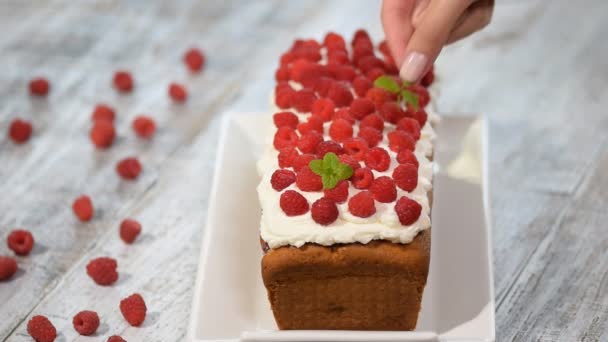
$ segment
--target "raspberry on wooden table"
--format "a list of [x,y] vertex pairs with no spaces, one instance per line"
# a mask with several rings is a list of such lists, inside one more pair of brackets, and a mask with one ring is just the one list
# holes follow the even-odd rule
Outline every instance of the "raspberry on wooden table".
[[332,223],[337,219],[339,214],[338,209],[334,201],[326,197],[322,197],[313,203],[311,207],[311,215],[314,221],[322,225],[328,225]]
[[116,166],[116,170],[120,177],[127,180],[133,180],[137,178],[141,172],[142,168],[141,164],[137,158],[133,157],[128,157],[119,161]]
[[9,136],[15,143],[20,144],[24,143],[28,141],[31,135],[32,131],[32,126],[30,122],[17,118],[10,123],[9,130]]
[[0,256],[0,281],[2,281],[10,279],[16,272],[18,268],[17,264],[14,258],[5,256]]
[[273,189],[280,192],[292,184],[296,181],[296,176],[294,172],[290,170],[282,169],[274,171],[271,177],[270,181]]
[[348,207],[351,214],[358,217],[365,218],[372,216],[376,211],[374,199],[372,193],[369,191],[362,191],[357,194],[349,199],[348,203]]
[[96,148],[102,149],[110,147],[112,145],[115,138],[115,129],[113,125],[112,121],[104,120],[98,120],[94,122],[89,134],[90,139]]
[[408,163],[406,164],[402,164],[396,167],[393,172],[392,176],[397,186],[402,189],[409,192],[413,191],[416,187],[418,183],[418,168],[413,164]]
[[395,210],[402,225],[411,225],[417,221],[421,213],[422,208],[419,203],[405,196],[403,196],[396,202],[395,206]]
[[324,197],[328,198],[332,200],[336,203],[343,203],[347,200],[349,191],[348,193],[349,185],[346,180],[340,180],[334,188],[330,189],[324,189]]
[[111,335],[106,342],[128,342],[121,337],[121,336],[115,335]]
[[143,115],[139,115],[133,120],[132,127],[136,134],[140,137],[146,139],[151,137],[155,134],[156,126],[155,121],[151,117]]
[[407,164],[407,163],[415,165],[417,169],[419,167],[419,163],[415,155],[412,151],[408,150],[401,150],[397,155],[397,161],[401,164]]
[[188,49],[185,53],[183,57],[184,62],[190,71],[194,72],[198,72],[204,67],[205,61],[205,56],[201,50],[195,47]]
[[75,215],[79,220],[84,222],[89,221],[93,217],[94,211],[93,204],[89,196],[85,195],[81,195],[74,201],[72,205],[72,209]]
[[37,342],[52,342],[56,339],[57,335],[56,329],[50,321],[45,316],[37,315],[31,318],[28,322],[27,327],[27,331],[30,336]]
[[119,229],[119,233],[120,237],[124,242],[128,244],[132,244],[142,231],[141,225],[138,221],[131,219],[126,219],[121,222]]
[[76,314],[73,318],[72,323],[75,330],[81,335],[88,336],[94,334],[97,330],[100,324],[99,316],[95,311],[84,310]]
[[366,167],[362,168],[359,168],[355,170],[352,178],[351,179],[354,187],[358,189],[366,189],[370,187],[374,179],[374,176],[370,168]]
[[294,190],[287,190],[281,194],[280,199],[280,206],[284,213],[288,216],[297,216],[302,215],[308,212],[309,208],[309,204],[305,197],[298,192]]
[[374,199],[379,202],[385,203],[389,203],[395,201],[397,193],[394,180],[391,178],[386,176],[382,176],[375,179],[370,186],[370,190],[373,195]]
[[380,147],[374,147],[369,149],[365,157],[365,162],[366,166],[372,169],[379,171],[385,171],[389,169],[390,163],[390,157],[387,151]]
[[298,125],[299,121],[298,117],[292,112],[286,111],[282,111],[284,112],[279,112],[274,114],[273,117],[273,121],[275,125],[277,128],[284,127],[288,127],[292,129],[296,129],[297,125]]
[[98,104],[94,109],[92,115],[92,121],[95,122],[100,120],[104,120],[113,123],[115,119],[115,112],[113,108],[108,105],[104,104]]
[[137,293],[123,299],[120,303],[120,310],[123,316],[128,323],[132,326],[140,326],[143,322],[145,320],[147,308],[145,303],[141,295]]
[[113,80],[113,84],[115,89],[120,92],[124,93],[132,91],[134,86],[134,82],[131,73],[123,70],[119,70],[114,73]]
[[10,249],[18,255],[24,256],[29,254],[32,249],[34,244],[34,240],[33,236],[30,232],[26,230],[19,229],[17,230],[13,230],[9,235],[7,239],[7,244]]
[[188,93],[186,89],[183,85],[176,83],[170,83],[169,87],[168,88],[168,93],[172,100],[176,102],[181,103],[186,101],[188,97]]
[[87,274],[99,285],[106,286],[113,284],[117,280],[119,275],[116,270],[117,266],[117,263],[115,259],[107,257],[100,257],[90,261],[86,267]]
[[36,96],[46,96],[48,93],[50,89],[50,85],[47,79],[43,77],[38,77],[33,79],[29,82],[29,86],[30,94]]

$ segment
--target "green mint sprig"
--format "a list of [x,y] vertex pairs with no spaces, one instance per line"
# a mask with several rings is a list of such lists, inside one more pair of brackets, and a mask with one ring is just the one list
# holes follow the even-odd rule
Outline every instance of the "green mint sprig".
[[317,175],[321,176],[324,189],[333,189],[340,180],[344,180],[350,178],[353,174],[353,169],[348,165],[340,162],[336,154],[332,152],[328,152],[322,159],[313,160],[309,162],[310,169]]
[[418,95],[408,89],[411,84],[410,82],[406,82],[401,86],[392,78],[386,75],[384,75],[377,78],[374,82],[374,86],[380,88],[384,89],[398,96],[398,101],[403,101],[412,105],[416,111],[419,109],[418,99]]

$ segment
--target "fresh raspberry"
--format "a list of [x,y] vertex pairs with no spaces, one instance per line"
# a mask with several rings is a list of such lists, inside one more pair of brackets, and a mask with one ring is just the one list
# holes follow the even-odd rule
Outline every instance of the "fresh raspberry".
[[369,88],[365,95],[366,98],[368,98],[373,101],[376,106],[376,108],[381,108],[382,104],[389,101],[394,101],[396,98],[393,94],[383,89],[379,88],[371,87],[373,88]]
[[273,115],[273,119],[274,123],[277,128],[284,127],[289,127],[293,129],[294,129],[298,126],[299,120],[298,118],[294,113],[286,111],[284,112],[280,112],[276,113]]
[[321,177],[313,172],[307,165],[300,169],[297,173],[296,180],[296,184],[300,190],[305,191],[318,191],[322,190],[323,186]]
[[358,42],[363,41],[369,42],[371,45],[371,39],[369,35],[366,30],[362,29],[357,29],[359,30],[356,30],[353,36],[351,43],[353,46],[357,44]]
[[423,127],[425,124],[428,118],[428,115],[424,109],[420,108],[419,109],[418,111],[413,111],[412,109],[411,113],[412,117],[419,123],[420,127]]
[[312,106],[312,111],[311,109],[312,114],[319,117],[323,119],[324,122],[330,121],[334,113],[335,109],[335,105],[331,99],[323,98],[315,100]]
[[405,196],[403,196],[396,202],[395,206],[395,210],[398,216],[399,220],[401,224],[406,226],[415,223],[418,219],[421,213],[422,208],[419,203]]
[[352,59],[354,63],[356,63],[362,58],[368,56],[373,56],[374,54],[373,49],[374,48],[369,46],[371,45],[364,42],[363,43],[355,45],[352,50]]
[[280,199],[280,206],[284,213],[288,216],[298,216],[307,213],[309,209],[309,205],[305,197],[298,192],[293,190],[287,190],[281,194]]
[[90,139],[96,148],[102,149],[107,148],[111,146],[114,140],[115,136],[115,129],[111,121],[103,120],[95,121],[89,133]]
[[124,242],[128,244],[132,244],[140,234],[142,229],[141,225],[138,221],[131,219],[126,219],[121,222],[119,229],[119,236]]
[[360,58],[357,63],[357,67],[361,70],[361,72],[365,74],[369,71],[373,69],[380,69],[384,73],[385,64],[382,60],[374,56],[367,56]]
[[378,78],[386,74],[386,73],[384,69],[377,68],[373,68],[365,73],[366,77],[371,80],[374,81]]
[[379,114],[383,117],[385,121],[396,124],[400,120],[406,116],[406,112],[395,102],[386,102],[381,105],[379,110]]
[[9,129],[9,136],[15,143],[20,144],[24,143],[29,140],[32,132],[32,125],[27,121],[19,119],[16,119],[11,122]]
[[303,113],[307,113],[312,110],[312,106],[317,97],[312,89],[305,88],[296,92],[292,98],[292,106],[298,111]]
[[315,115],[311,115],[306,122],[298,124],[297,128],[301,135],[302,134],[306,134],[312,132],[324,133],[323,132],[323,119],[320,117]]
[[139,137],[144,138],[149,138],[155,133],[156,127],[155,121],[149,117],[144,115],[140,115],[133,120],[132,127],[135,132]]
[[288,127],[280,127],[275,134],[273,142],[274,147],[278,150],[288,147],[295,147],[299,138],[296,132],[292,129]]
[[93,311],[83,310],[85,311],[81,311],[74,316],[72,322],[75,330],[81,335],[88,336],[94,334],[97,330],[99,326],[100,322],[99,317],[97,313]]
[[343,37],[340,35],[336,33],[332,32],[328,32],[325,37],[323,41],[323,46],[327,48],[328,50],[332,50],[336,49],[343,50],[346,48],[346,45]]
[[381,132],[384,130],[384,121],[382,117],[380,115],[376,114],[372,114],[368,115],[362,119],[359,126],[360,128],[371,127]]
[[45,96],[49,93],[50,85],[47,79],[43,77],[33,78],[29,83],[29,86],[30,94],[36,96]]
[[416,157],[412,151],[408,150],[401,150],[397,155],[397,161],[401,164],[410,164],[415,165],[417,169],[419,165],[419,163]]
[[372,216],[376,211],[374,199],[370,191],[362,191],[350,198],[348,202],[348,207],[351,214],[358,217],[365,218]]
[[409,85],[408,89],[418,95],[418,104],[420,108],[425,108],[428,104],[430,101],[430,96],[428,90],[424,87],[420,85],[415,84],[410,86]]
[[121,70],[114,72],[113,82],[115,89],[119,91],[124,93],[132,91],[134,82],[132,76],[128,71]]
[[140,294],[136,293],[130,296],[123,299],[120,303],[120,310],[122,314],[128,323],[132,326],[140,326],[146,318],[146,313],[147,309],[144,300]]
[[369,149],[365,157],[365,162],[366,166],[372,169],[379,171],[385,171],[389,168],[390,164],[390,157],[387,151],[380,147],[374,147]]
[[319,96],[324,97],[328,96],[330,88],[336,81],[328,77],[321,77],[317,79],[313,88],[317,92]]
[[348,58],[348,53],[344,50],[329,50],[327,54],[328,62],[329,63],[333,63],[342,64],[344,65],[350,63],[349,56]]
[[358,98],[354,99],[350,106],[350,112],[353,117],[359,120],[361,120],[368,115],[375,111],[375,107],[374,103],[370,100],[366,98]]
[[378,145],[382,140],[383,139],[382,132],[374,128],[370,127],[360,127],[360,129],[358,133],[358,137],[362,138],[367,141],[367,142],[370,147],[374,147]]
[[115,335],[111,335],[106,342],[128,342],[121,337],[121,336]]
[[301,136],[297,144],[299,150],[303,153],[315,153],[318,145],[323,141],[323,136],[321,133],[314,131],[308,133]]
[[338,156],[339,160],[341,163],[349,165],[353,170],[357,170],[358,169],[361,167],[359,161],[350,155],[343,154]]
[[353,100],[353,96],[350,90],[347,86],[340,82],[333,82],[329,88],[327,96],[334,102],[337,107],[345,107],[350,105]]
[[18,268],[16,261],[13,258],[4,256],[0,256],[0,281],[2,281],[10,279],[16,272]]
[[345,153],[352,156],[358,160],[363,160],[365,157],[368,150],[368,146],[367,141],[361,138],[352,138],[344,141],[343,146]]
[[302,59],[313,62],[319,62],[322,58],[320,51],[320,49],[316,46],[312,46],[308,45],[310,46],[302,46],[298,48],[293,51],[296,55],[297,58]]
[[318,158],[314,155],[312,154],[301,154],[294,158],[293,163],[293,169],[295,172],[299,172],[302,168],[309,165],[310,161],[311,161]]
[[370,187],[374,179],[374,176],[370,168],[365,167],[356,169],[351,180],[355,188],[360,189],[366,189]]
[[291,147],[287,147],[280,150],[278,156],[278,161],[279,167],[283,168],[287,168],[293,166],[294,159],[300,154],[298,152],[295,148]]
[[347,121],[351,124],[355,124],[356,120],[350,113],[349,109],[347,108],[341,108],[335,112],[332,119],[334,120],[339,119],[343,119]]
[[137,158],[133,157],[129,157],[123,159],[116,164],[116,170],[120,177],[127,180],[133,180],[137,178],[141,172],[142,168],[141,164]]
[[205,57],[201,50],[197,48],[191,48],[186,51],[183,57],[184,62],[190,71],[195,72],[200,71],[203,67],[205,63]]
[[348,193],[349,185],[347,181],[341,179],[333,189],[324,189],[324,197],[332,200],[336,203],[341,203],[345,202],[348,197]]
[[349,65],[337,64],[334,63],[332,68],[330,72],[334,76],[336,80],[342,81],[346,81],[350,82],[355,78],[357,74],[355,68]]
[[434,69],[432,66],[422,78],[420,82],[422,86],[427,87],[428,87],[433,83],[435,78],[434,73]]
[[278,169],[272,174],[270,182],[271,182],[272,188],[279,192],[283,190],[289,186],[296,181],[296,177],[295,173],[289,170],[282,169]]
[[30,336],[37,342],[52,342],[56,339],[57,335],[56,329],[50,321],[45,316],[37,315],[31,318],[27,325],[27,331]]
[[328,140],[329,141],[324,141],[318,144],[316,148],[316,154],[319,159],[323,159],[326,153],[332,152],[339,156],[340,155],[344,153],[343,147],[338,143],[334,141]]
[[320,77],[324,75],[323,67],[317,64],[305,59],[298,59],[291,65],[290,70],[290,79],[300,83],[306,87],[311,86]]
[[188,93],[186,89],[183,85],[176,83],[170,83],[168,89],[168,93],[171,98],[173,101],[181,103],[186,101],[188,97]]
[[402,164],[396,167],[393,172],[392,176],[397,186],[402,189],[409,192],[413,191],[416,187],[418,182],[418,169],[415,165],[407,163],[409,164]]
[[289,81],[290,79],[290,72],[289,68],[285,66],[282,66],[278,68],[275,73],[275,79],[277,82],[284,81]]
[[392,75],[398,75],[399,71],[399,69],[396,64],[392,55],[384,55],[385,69],[387,74]]
[[360,97],[364,97],[366,94],[368,90],[372,88],[373,84],[367,77],[363,76],[358,76],[353,80],[352,85],[354,90],[356,94]]
[[280,88],[275,90],[275,103],[278,107],[282,109],[286,109],[291,107],[292,99],[294,97],[295,91],[291,87],[287,85],[286,87]]
[[397,193],[394,180],[391,178],[386,176],[382,176],[375,179],[374,180],[371,185],[370,188],[375,200],[384,203],[389,203],[395,201]]
[[113,108],[108,105],[104,104],[97,104],[92,114],[92,121],[94,122],[102,120],[109,121],[107,122],[113,123],[115,119],[115,112]]
[[315,222],[321,225],[328,225],[332,223],[337,219],[339,214],[338,209],[335,202],[331,199],[323,197],[313,203],[311,209],[311,216]]
[[100,257],[90,261],[86,267],[87,274],[99,285],[106,286],[113,284],[118,278],[118,274],[116,270],[117,266],[117,263],[115,259],[107,257]]
[[89,196],[85,195],[81,195],[73,202],[72,207],[73,211],[75,215],[79,220],[84,222],[89,221],[93,217],[94,211],[93,204]]
[[342,141],[351,138],[353,134],[353,128],[351,123],[344,119],[336,119],[332,121],[332,122],[329,128],[329,134],[331,138],[337,141]]
[[19,230],[13,230],[9,235],[7,239],[7,244],[10,249],[18,255],[24,256],[29,254],[32,249],[34,244],[34,240],[33,236],[29,231],[25,230],[17,229]]
[[397,129],[402,130],[406,132],[411,135],[414,139],[414,140],[418,140],[420,137],[420,132],[421,128],[420,125],[417,120],[407,117],[400,119],[398,123],[397,124]]
[[396,131],[389,132],[387,136],[389,143],[389,147],[392,151],[396,152],[400,152],[402,150],[406,149],[412,151],[415,149],[416,142],[412,136],[404,131],[400,130],[394,130]]
[[391,53],[388,44],[386,40],[382,40],[378,45],[378,50],[384,55],[391,55]]
[[292,63],[296,59],[296,55],[290,51],[285,53],[280,56],[280,65],[282,66],[286,66]]

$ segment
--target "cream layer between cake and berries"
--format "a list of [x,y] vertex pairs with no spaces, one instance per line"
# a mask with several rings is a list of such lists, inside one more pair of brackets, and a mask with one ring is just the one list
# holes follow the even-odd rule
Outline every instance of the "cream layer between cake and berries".
[[[362,30],[356,32],[349,48],[341,36],[329,32],[322,44],[312,40],[298,40],[281,58],[281,64],[276,74],[278,84],[273,98],[276,108],[273,119],[276,130],[258,164],[258,171],[262,179],[257,189],[262,210],[260,236],[272,249],[287,245],[299,247],[309,242],[327,246],[339,243],[367,243],[373,240],[386,240],[398,243],[410,243],[420,231],[431,227],[428,191],[432,189],[433,165],[431,160],[435,135],[431,123],[437,119],[435,115],[426,113],[425,109],[430,101],[428,91],[420,85],[407,86],[400,83],[395,66],[384,42],[375,50],[368,35]],[[383,59],[376,57],[378,51],[383,55]]]

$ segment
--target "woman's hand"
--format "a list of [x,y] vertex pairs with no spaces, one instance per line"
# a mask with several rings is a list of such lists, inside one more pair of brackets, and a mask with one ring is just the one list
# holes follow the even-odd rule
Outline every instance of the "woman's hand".
[[490,23],[495,0],[383,0],[381,17],[388,44],[397,64],[400,68],[400,75],[405,81],[414,82],[419,80],[434,62],[444,45],[463,38],[483,28]]

